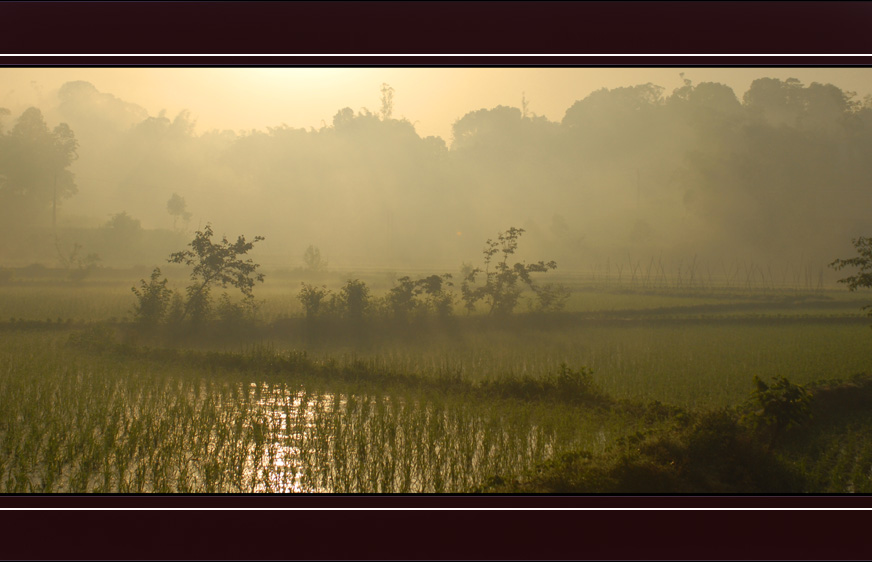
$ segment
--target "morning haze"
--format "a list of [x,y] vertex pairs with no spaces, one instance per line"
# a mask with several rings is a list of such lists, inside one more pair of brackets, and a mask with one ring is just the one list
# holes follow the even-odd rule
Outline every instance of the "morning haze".
[[[868,204],[872,179],[872,71],[864,68],[488,68],[34,69],[0,68],[0,319],[6,363],[0,364],[0,429],[0,462],[0,491],[205,492],[835,492],[872,490],[869,405],[869,333],[863,313],[872,265]],[[825,466],[808,452],[827,449],[844,461]],[[44,444],[73,417],[77,427]],[[97,436],[84,447],[76,436]]]
[[[75,196],[61,197],[58,226],[98,225],[124,211],[148,230],[180,226],[165,208],[173,193],[186,199],[190,227],[212,222],[231,232],[263,231],[268,258],[292,267],[307,245],[316,244],[339,266],[442,266],[471,259],[485,237],[505,225],[526,226],[528,244],[560,255],[564,268],[582,268],[630,253],[638,258],[665,255],[670,261],[713,253],[731,259],[827,260],[863,227],[865,166],[863,157],[864,93],[872,90],[866,69],[360,69],[3,69],[14,85],[0,100],[10,111],[2,124],[10,132],[33,96],[49,128],[67,122],[78,142],[78,158],[66,168],[78,190]],[[391,117],[383,115],[381,84],[392,87]],[[16,220],[47,224],[46,207],[30,217],[16,212]],[[19,254],[5,256],[18,265],[38,257]],[[834,167],[833,152],[848,160]],[[76,79],[76,73],[91,76],[94,82]],[[826,78],[843,79],[828,86]]]

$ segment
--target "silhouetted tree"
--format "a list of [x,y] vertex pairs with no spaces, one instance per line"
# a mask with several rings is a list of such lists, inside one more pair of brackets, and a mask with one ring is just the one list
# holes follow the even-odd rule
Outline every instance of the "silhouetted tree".
[[386,120],[391,119],[393,111],[393,103],[394,89],[384,82],[381,87],[381,109],[380,113],[382,120]]
[[446,273],[441,275],[434,274],[419,280],[416,283],[425,297],[422,304],[424,308],[440,317],[446,317],[452,315],[455,302],[455,298],[453,293],[450,288],[453,287],[452,278],[451,274]]
[[324,286],[319,287],[306,283],[302,283],[302,288],[297,298],[303,306],[305,311],[306,319],[310,321],[327,312],[328,305],[329,301],[327,299],[331,292]]
[[50,131],[39,109],[32,107],[24,111],[4,140],[0,157],[0,173],[5,179],[0,188],[0,200],[9,212],[9,220],[30,220],[50,206],[52,210],[52,226],[56,225],[57,206],[60,201],[75,194],[77,190],[72,174],[68,168],[77,157],[78,143],[73,132],[66,123],[62,123]]
[[[518,246],[518,239],[526,230],[513,227],[498,235],[496,240],[488,239],[483,251],[484,259],[484,268],[475,268],[467,274],[461,285],[462,297],[468,312],[474,311],[476,302],[483,299],[489,306],[487,313],[501,315],[510,314],[517,305],[523,284],[532,289],[533,285],[532,273],[553,270],[558,266],[554,261],[547,262],[541,261],[532,264],[516,263],[511,266],[508,262],[509,257],[514,254]],[[475,287],[476,277],[481,273],[485,274],[484,285]],[[493,263],[494,257],[500,253],[502,258]]]
[[433,313],[441,317],[449,316],[453,311],[454,297],[450,290],[453,285],[451,281],[451,273],[441,275],[432,275],[413,281],[410,277],[406,276],[399,278],[394,286],[385,296],[385,303],[389,313],[395,320],[405,321],[415,313],[426,314]]
[[393,287],[388,292],[385,296],[385,304],[389,313],[393,319],[400,321],[406,321],[412,314],[416,307],[416,296],[420,293],[421,289],[409,276],[405,276],[398,279]]
[[176,229],[178,219],[182,218],[186,224],[187,224],[191,217],[191,213],[186,210],[186,202],[184,198],[175,193],[173,193],[167,204],[167,210],[170,215],[173,216],[173,228]]
[[370,302],[370,298],[369,289],[364,282],[357,279],[349,279],[339,292],[337,304],[341,315],[352,322],[358,323],[363,320],[369,308]]
[[327,261],[322,259],[320,249],[313,245],[309,245],[303,255],[303,260],[306,268],[311,271],[317,272],[325,270],[327,266]]
[[256,281],[263,282],[264,274],[255,272],[260,266],[250,259],[246,260],[239,259],[251,250],[256,242],[264,240],[263,236],[256,236],[251,242],[247,242],[244,236],[239,236],[236,242],[232,243],[224,236],[219,244],[212,241],[213,231],[210,223],[201,231],[196,231],[194,239],[189,245],[192,249],[173,253],[167,262],[193,266],[190,278],[192,283],[187,288],[188,299],[181,317],[182,321],[191,312],[203,314],[203,310],[208,308],[209,289],[216,284],[225,289],[228,285],[235,287],[241,291],[245,298],[253,298],[252,290]]

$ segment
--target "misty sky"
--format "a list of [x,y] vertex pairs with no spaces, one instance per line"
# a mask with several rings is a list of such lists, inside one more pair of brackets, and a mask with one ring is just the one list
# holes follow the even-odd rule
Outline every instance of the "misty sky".
[[[872,68],[0,68],[0,137],[6,148],[0,151],[0,227],[45,229],[54,224],[67,229],[67,241],[102,255],[105,264],[146,263],[175,250],[180,241],[169,238],[213,222],[221,232],[266,235],[261,251],[275,262],[293,267],[310,243],[321,248],[334,267],[452,267],[476,258],[485,239],[511,226],[524,227],[530,259],[556,259],[564,271],[610,262],[614,256],[695,261],[697,255],[728,260],[830,261],[850,250],[850,239],[869,233],[867,195],[872,175]],[[0,246],[0,259],[23,264],[56,259],[51,239],[19,231],[21,239],[7,238]],[[76,140],[77,153],[64,168],[56,214],[53,163],[54,127],[63,121]],[[394,89],[391,117],[380,115],[383,83]],[[185,199],[187,215],[170,214],[167,204],[173,197]]]
[[67,81],[81,80],[90,82],[99,90],[143,107],[153,116],[164,110],[171,117],[188,108],[197,123],[197,133],[214,129],[251,130],[282,125],[306,128],[328,124],[340,108],[379,110],[380,86],[385,82],[395,89],[394,118],[409,118],[421,137],[433,135],[451,141],[451,124],[470,111],[502,105],[519,107],[524,93],[531,112],[554,121],[561,120],[568,107],[594,90],[651,83],[664,87],[667,93],[682,85],[681,72],[695,83],[711,81],[729,85],[740,98],[754,79],[765,76],[784,80],[793,76],[806,84],[816,82],[837,84],[843,90],[856,92],[860,99],[872,93],[872,70],[864,68],[320,68],[316,69],[285,68],[0,68],[0,105],[17,114],[30,105],[45,106],[53,103],[55,91]]

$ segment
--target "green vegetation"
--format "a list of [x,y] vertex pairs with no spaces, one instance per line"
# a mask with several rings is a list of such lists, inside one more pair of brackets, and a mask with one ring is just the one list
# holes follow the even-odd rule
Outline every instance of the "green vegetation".
[[[526,466],[570,447],[597,447],[627,426],[618,416],[607,418],[559,400],[542,402],[495,396],[507,390],[454,388],[453,382],[385,375],[360,363],[317,363],[301,355],[278,355],[260,347],[245,353],[213,353],[152,351],[113,343],[111,330],[100,327],[71,337],[17,333],[2,342],[0,433],[0,486],[6,492],[182,492],[321,491],[366,492],[411,491],[440,492],[467,490],[488,475]],[[564,391],[571,373],[554,378],[555,390]]]
[[[11,318],[0,325],[0,488],[3,492],[469,492],[704,493],[859,492],[872,490],[872,422],[866,413],[872,402],[868,334],[856,306],[860,297],[820,290],[807,293],[655,290],[632,285],[562,284],[570,310],[549,310],[528,274],[555,268],[544,264],[507,264],[522,229],[510,229],[485,248],[485,283],[476,288],[486,310],[469,310],[474,270],[467,270],[460,300],[453,295],[452,274],[395,277],[391,284],[353,276],[316,286],[304,281],[295,299],[277,287],[256,302],[252,288],[265,278],[254,261],[240,259],[260,240],[213,243],[211,226],[196,233],[190,250],[173,254],[170,261],[188,267],[165,276],[158,267],[126,297],[127,320],[109,316],[114,293],[121,296],[125,277],[102,269],[84,284],[5,284],[0,294],[26,297],[22,311],[66,310],[66,320]],[[217,285],[238,287],[242,301],[224,294],[216,306],[205,295]],[[501,251],[502,259],[492,272],[487,259]],[[514,312],[525,297],[531,299],[527,312]],[[186,299],[175,287],[187,281]]]
[[[734,408],[695,413],[651,403],[643,413],[649,424],[645,430],[620,438],[601,455],[581,450],[558,455],[512,479],[498,475],[491,478],[480,491],[524,493],[748,493],[869,492],[872,488],[872,446],[867,438],[872,427],[867,411],[872,404],[872,377],[863,374],[848,381],[828,381],[815,383],[807,390],[782,378],[770,387],[762,384],[748,400]],[[781,430],[779,442],[772,441],[772,424]]]
[[[731,408],[690,409],[653,402],[608,397],[589,370],[561,366],[545,378],[518,375],[475,382],[451,372],[411,374],[357,358],[316,359],[303,352],[286,353],[262,346],[235,352],[149,349],[118,342],[114,329],[97,324],[87,330],[8,332],[2,341],[0,369],[0,484],[5,492],[60,491],[184,492],[317,491],[370,492],[462,492],[466,491],[692,493],[868,491],[872,458],[867,411],[872,402],[872,379],[866,376],[799,386],[782,380],[753,391]],[[808,394],[807,415],[792,416],[792,391]],[[784,429],[779,439],[772,440],[769,419]],[[787,414],[772,404],[788,404]]]

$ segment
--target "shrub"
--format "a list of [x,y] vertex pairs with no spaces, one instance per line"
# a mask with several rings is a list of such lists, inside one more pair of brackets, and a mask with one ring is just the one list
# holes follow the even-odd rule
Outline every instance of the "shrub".
[[454,295],[449,288],[454,284],[450,281],[452,275],[447,273],[440,275],[432,275],[417,281],[416,284],[426,297],[422,304],[425,309],[443,318],[451,315],[453,311],[455,300]]
[[385,295],[384,305],[388,315],[397,320],[406,320],[416,312],[422,315],[431,313],[441,317],[447,317],[453,312],[454,302],[454,295],[448,288],[453,286],[450,280],[452,274],[434,275],[413,281],[410,277],[405,276],[397,280],[397,284]]
[[536,312],[558,312],[563,310],[570,295],[569,289],[565,285],[548,283],[541,286],[533,286],[531,287],[536,296],[536,304],[531,306]]
[[331,291],[324,286],[319,287],[305,283],[301,283],[302,288],[297,297],[305,309],[306,318],[311,320],[327,312],[328,302],[327,298]]
[[410,277],[405,276],[397,280],[397,284],[385,295],[384,304],[388,315],[396,320],[404,321],[410,317],[414,311],[417,305],[416,298],[421,292],[421,288],[417,283],[412,281]]
[[595,383],[592,376],[592,370],[584,367],[578,370],[574,371],[566,364],[562,362],[556,377],[556,387],[558,392],[565,400],[572,401],[595,399],[603,396],[603,392]]
[[148,282],[141,280],[139,289],[132,287],[132,291],[136,296],[138,302],[133,306],[134,320],[144,325],[154,326],[162,322],[169,306],[173,292],[167,288],[167,278],[161,279],[161,270],[155,266]]
[[802,425],[810,419],[811,415],[810,404],[811,396],[806,389],[799,385],[795,385],[783,376],[777,377],[771,387],[755,375],[754,382],[756,387],[752,396],[753,410],[743,416],[743,421],[760,433],[768,434],[770,446],[786,431]]
[[355,322],[359,322],[364,318],[370,303],[370,298],[369,289],[364,282],[356,279],[347,281],[340,291],[338,300],[339,312],[343,317]]

